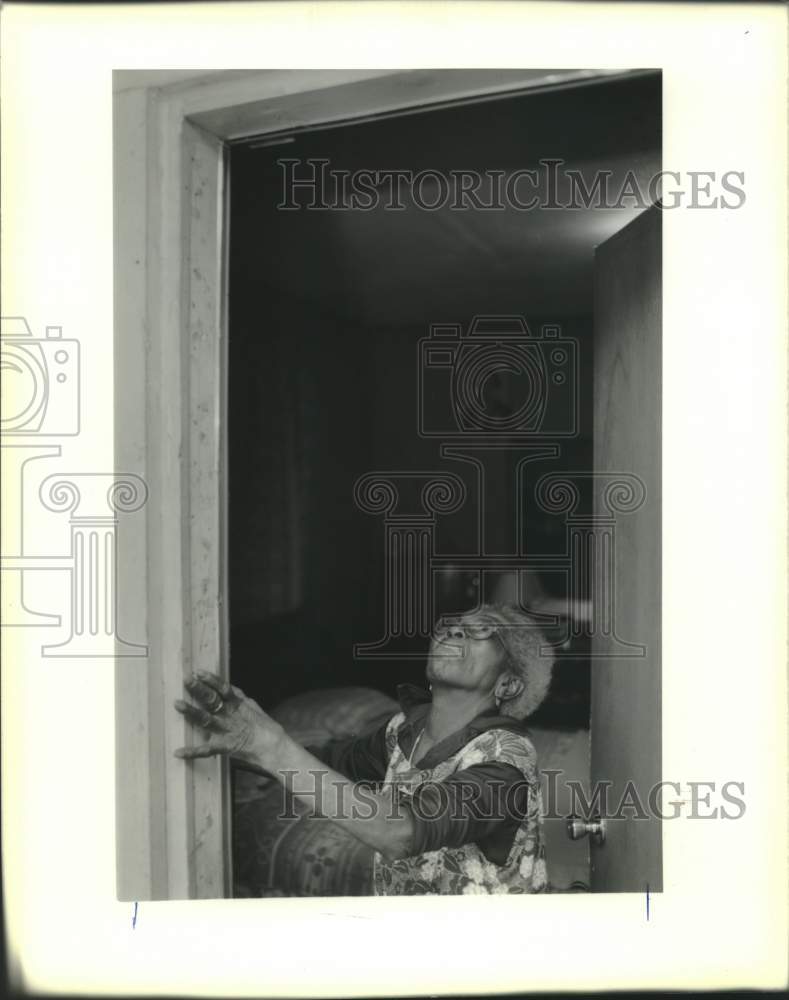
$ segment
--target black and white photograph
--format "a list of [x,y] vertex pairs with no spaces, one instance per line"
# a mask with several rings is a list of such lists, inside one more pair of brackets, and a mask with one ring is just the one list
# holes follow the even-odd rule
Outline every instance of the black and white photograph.
[[[160,4],[90,11],[38,18],[22,3],[6,19],[19,46],[5,49],[6,127],[17,147],[2,169],[20,194],[3,202],[8,247],[2,320],[3,620],[6,776],[18,804],[3,839],[25,863],[3,879],[24,916],[16,939],[51,942],[32,985],[77,978],[76,920],[36,902],[56,882],[91,929],[93,990],[189,995],[399,995],[723,985],[774,987],[782,977],[788,912],[774,892],[784,872],[785,732],[785,416],[785,139],[775,139],[787,54],[771,40],[775,5],[715,4],[706,27],[693,5],[617,4]],[[30,62],[61,68],[75,46],[86,55],[60,93]],[[408,958],[382,981],[383,950],[400,941]],[[39,156],[45,121],[60,163]],[[196,956],[223,952],[201,980]],[[672,955],[665,968],[647,970],[647,955]],[[480,955],[504,954],[495,976]]]
[[[181,819],[188,851],[181,892],[187,898],[661,891],[660,503],[661,316],[661,197],[678,198],[661,173],[661,72],[573,70],[391,72],[350,81],[348,72],[290,71],[278,76],[297,93],[184,121],[192,167],[184,205],[188,226],[190,455],[184,558],[193,565],[186,658],[159,662],[168,758],[161,760],[166,803],[171,783],[188,785],[192,799]],[[139,767],[134,740],[119,745],[119,816],[135,806],[126,769]],[[116,105],[116,128],[122,135],[135,79],[129,72]],[[224,294],[222,322],[209,329],[200,305]],[[165,856],[152,898],[174,896]],[[222,74],[173,88],[222,87]],[[135,169],[132,150],[116,159],[116,172]],[[220,150],[205,133],[231,124]],[[124,879],[136,877],[122,851],[117,860]],[[248,82],[264,94],[271,81],[259,73]],[[120,696],[119,721],[138,706]],[[126,288],[122,247],[116,288]]]

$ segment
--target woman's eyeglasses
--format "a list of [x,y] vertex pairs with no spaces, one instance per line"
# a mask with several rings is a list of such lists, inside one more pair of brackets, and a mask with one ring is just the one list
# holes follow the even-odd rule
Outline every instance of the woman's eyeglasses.
[[445,637],[456,638],[468,638],[474,640],[486,640],[495,636],[499,637],[499,625],[484,623],[471,623],[438,621],[434,627],[433,636],[439,640]]

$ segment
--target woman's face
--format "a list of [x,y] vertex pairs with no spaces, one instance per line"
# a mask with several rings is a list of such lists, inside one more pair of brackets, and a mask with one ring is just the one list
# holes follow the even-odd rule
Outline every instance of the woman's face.
[[470,625],[486,625],[490,622],[478,613],[469,613],[448,624],[440,623],[432,638],[427,663],[427,678],[429,682],[487,693],[492,691],[507,659],[505,650],[498,634],[494,632],[487,638],[472,638],[463,626]]

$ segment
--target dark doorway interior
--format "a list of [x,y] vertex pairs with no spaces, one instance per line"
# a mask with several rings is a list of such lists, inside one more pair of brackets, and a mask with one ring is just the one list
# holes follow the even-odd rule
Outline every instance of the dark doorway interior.
[[[234,147],[231,154],[229,424],[229,564],[232,679],[266,707],[307,689],[359,684],[393,694],[396,683],[423,679],[419,661],[354,659],[353,644],[379,640],[383,630],[384,586],[383,525],[352,502],[357,477],[375,470],[450,470],[472,486],[473,467],[440,456],[440,441],[417,434],[418,343],[436,322],[468,325],[474,315],[522,315],[533,333],[553,324],[578,342],[580,434],[560,442],[560,457],[533,463],[529,475],[591,468],[591,357],[593,249],[643,210],[631,200],[614,209],[451,210],[282,211],[283,158],[328,160],[333,171],[375,169],[512,171],[537,167],[541,159],[561,160],[591,180],[595,171],[610,170],[614,192],[630,170],[644,183],[661,168],[661,86],[659,72],[629,78],[338,127]],[[588,724],[589,676],[585,646],[580,642],[556,671],[551,696],[539,713],[544,724],[572,728]],[[564,542],[564,521],[523,504],[528,553],[559,552]],[[467,509],[438,522],[437,548],[444,554],[469,552],[475,548],[475,511]],[[439,612],[474,603],[478,574],[447,569],[438,596]],[[503,493],[492,533],[513,523],[515,498]],[[545,576],[538,581],[544,593],[562,597],[562,581]],[[499,385],[502,406],[508,405],[507,385]]]

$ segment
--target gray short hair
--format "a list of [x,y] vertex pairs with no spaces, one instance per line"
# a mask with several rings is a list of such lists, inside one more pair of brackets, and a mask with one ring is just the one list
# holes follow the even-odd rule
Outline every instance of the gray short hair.
[[516,697],[503,702],[501,706],[501,713],[521,720],[535,712],[546,698],[551,680],[554,661],[553,655],[545,649],[546,639],[539,626],[534,619],[517,606],[508,604],[485,604],[479,610],[479,616],[502,626],[499,634],[508,655],[507,667],[524,681],[523,691]]

